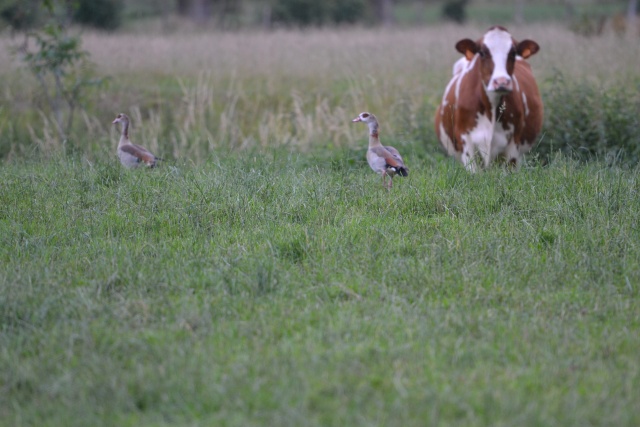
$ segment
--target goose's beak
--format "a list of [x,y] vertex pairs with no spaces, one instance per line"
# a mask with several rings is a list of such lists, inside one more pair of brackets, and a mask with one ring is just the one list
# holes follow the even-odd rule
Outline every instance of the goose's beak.
[[118,123],[118,119],[116,119],[111,123],[114,124]]
[[359,117],[356,118],[351,121],[354,122],[360,122],[361,120],[361,118]]

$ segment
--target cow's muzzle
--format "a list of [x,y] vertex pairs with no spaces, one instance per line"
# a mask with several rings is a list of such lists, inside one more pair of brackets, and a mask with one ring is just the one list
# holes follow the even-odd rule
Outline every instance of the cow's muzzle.
[[513,85],[511,77],[499,77],[491,80],[488,90],[500,93],[507,93],[513,91]]

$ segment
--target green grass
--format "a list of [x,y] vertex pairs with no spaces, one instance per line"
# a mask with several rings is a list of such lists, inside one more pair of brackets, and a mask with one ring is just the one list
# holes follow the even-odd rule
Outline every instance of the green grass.
[[188,425],[248,426],[253,425],[338,426],[507,425],[530,426],[639,425],[637,398],[640,391],[639,219],[639,171],[575,163],[559,157],[544,168],[534,163],[513,174],[498,167],[472,176],[455,163],[408,148],[405,156],[412,173],[387,193],[363,161],[363,151],[325,150],[297,155],[284,150],[214,154],[202,165],[170,162],[153,171],[125,171],[113,160],[93,164],[71,158],[6,165],[0,171],[0,426]]
[[[35,82],[7,52],[15,40],[0,38],[0,231],[0,426],[248,426],[257,425],[334,426],[635,426],[640,424],[639,251],[638,93],[639,55],[629,55],[636,42],[611,35],[586,39],[556,25],[514,27],[514,37],[536,39],[543,50],[530,60],[545,102],[546,123],[543,134],[524,168],[512,173],[498,166],[473,176],[439,153],[431,119],[458,55],[454,43],[462,37],[479,37],[484,28],[450,26],[406,29],[351,29],[228,33],[189,30],[169,35],[150,32],[82,35],[98,74],[110,82],[89,94],[66,144],[59,140]],[[411,171],[387,193],[364,160],[366,129],[350,120],[366,109],[380,118],[383,142],[399,147]],[[167,159],[157,170],[125,171],[114,157],[118,135],[110,123],[119,111],[132,116],[131,139]],[[580,164],[568,157],[584,151],[592,162]]]

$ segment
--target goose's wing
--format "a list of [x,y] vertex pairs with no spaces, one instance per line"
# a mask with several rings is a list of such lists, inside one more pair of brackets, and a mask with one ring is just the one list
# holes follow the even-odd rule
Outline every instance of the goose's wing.
[[402,158],[399,153],[398,150],[393,147],[389,146],[384,146],[382,147],[377,147],[378,151],[382,152],[385,156],[386,166],[387,169],[392,169],[392,172],[400,175],[404,177],[408,176],[408,169],[405,165]]
[[385,167],[389,167],[398,168],[404,167],[404,164],[399,156],[396,156],[390,151],[385,147],[381,146],[373,147],[368,150],[372,153],[372,157],[376,158],[379,162],[384,161]]
[[404,163],[402,158],[398,150],[391,146],[384,146],[384,147],[394,158],[400,162],[403,167],[404,165]]
[[156,162],[157,157],[143,147],[135,144],[127,144],[121,146],[120,150],[138,159],[138,162],[143,162],[148,165],[153,166]]

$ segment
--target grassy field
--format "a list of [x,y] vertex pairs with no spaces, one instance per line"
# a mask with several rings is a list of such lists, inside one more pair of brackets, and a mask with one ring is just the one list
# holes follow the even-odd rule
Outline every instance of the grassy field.
[[[459,56],[453,45],[462,37],[478,37],[485,28],[451,26],[405,30],[317,30],[305,32],[183,33],[163,36],[156,34],[84,34],[84,47],[91,55],[98,76],[108,78],[108,84],[90,93],[85,102],[86,113],[78,118],[67,148],[95,160],[112,157],[117,136],[111,122],[118,112],[128,113],[133,119],[132,138],[167,157],[189,159],[197,163],[204,161],[212,150],[283,146],[300,151],[311,151],[319,147],[362,147],[363,129],[352,126],[350,119],[367,109],[378,116],[384,133],[406,145],[421,145],[430,150],[437,147],[431,119],[451,73],[451,66]],[[541,52],[530,59],[546,102],[547,116],[571,106],[584,111],[581,121],[600,122],[604,114],[598,107],[600,96],[588,110],[578,95],[584,91],[576,83],[585,84],[599,93],[627,87],[622,105],[633,105],[631,111],[618,113],[637,118],[628,133],[633,134],[637,119],[640,55],[632,55],[636,42],[609,35],[599,38],[583,38],[559,27],[531,25],[513,32],[518,39],[532,38],[541,44]],[[50,118],[32,107],[45,105],[34,80],[12,59],[8,48],[18,42],[0,38],[0,76],[5,83],[0,96],[0,155],[6,159],[32,157],[33,151],[50,152],[61,148]],[[553,83],[558,74],[564,77],[563,88],[569,88],[566,99],[549,100],[559,90]],[[553,145],[556,135],[548,131],[541,142]],[[584,141],[577,137],[576,148]]]
[[637,399],[640,386],[639,230],[639,173],[557,160],[547,167],[532,166],[512,175],[498,168],[473,177],[451,162],[419,160],[412,154],[412,174],[388,193],[361,163],[345,161],[345,155],[324,160],[275,150],[268,155],[214,156],[204,166],[172,165],[146,174],[123,171],[116,162],[91,166],[85,162],[68,160],[2,169],[2,277],[0,380],[3,390],[0,411],[4,425],[401,425],[511,425],[530,426],[637,425],[640,420]]
[[[99,74],[112,76],[109,85],[93,93],[66,146],[47,127],[51,121],[32,107],[41,103],[33,82],[1,48],[0,141],[3,163],[0,168],[0,426],[288,426],[635,426],[640,424],[640,308],[638,287],[640,283],[640,168],[622,162],[577,162],[564,155],[532,156],[515,174],[498,167],[473,176],[439,152],[430,120],[457,54],[452,47],[458,38],[479,35],[482,29],[443,27],[405,30],[347,30],[303,32],[84,35]],[[559,72],[569,88],[591,87],[599,96],[637,85],[640,56],[629,54],[635,42],[611,37],[583,39],[557,27],[531,26],[514,31],[516,38],[535,38],[543,48],[531,61],[552,118],[583,98],[557,99]],[[381,139],[400,148],[411,172],[387,193],[364,160],[366,129],[349,121],[365,109],[381,118]],[[117,135],[109,123],[119,111],[133,116],[132,140],[150,147],[167,159],[157,170],[125,171],[114,157]],[[572,124],[550,119],[541,143],[571,139]],[[604,126],[594,102],[584,116]]]

